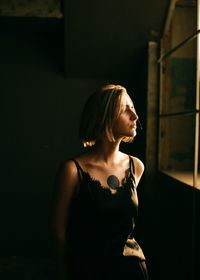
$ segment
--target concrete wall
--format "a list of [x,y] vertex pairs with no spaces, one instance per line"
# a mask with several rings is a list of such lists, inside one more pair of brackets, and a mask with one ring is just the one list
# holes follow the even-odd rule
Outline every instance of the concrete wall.
[[[0,217],[1,229],[0,233],[1,253],[12,255],[28,253],[45,253],[51,246],[50,224],[53,183],[58,166],[64,159],[72,156],[83,150],[78,138],[78,127],[81,109],[88,95],[95,89],[106,82],[114,82],[124,84],[128,89],[132,88],[131,82],[122,80],[106,78],[96,78],[66,77],[64,72],[63,25],[62,20],[57,20],[9,19],[2,23],[3,28],[1,34],[0,71],[1,87],[1,147],[0,151],[1,161]],[[144,149],[140,144],[144,134],[139,132],[138,140],[134,145],[137,155],[141,157]],[[133,144],[123,147],[127,152],[134,153]],[[136,100],[142,99],[141,90]]]
[[[67,77],[64,72],[63,28],[62,21],[38,21],[26,20],[22,22],[10,19],[1,26],[0,47],[1,47],[0,58],[1,124],[1,146],[0,150],[1,163],[0,214],[0,247],[2,255],[46,255],[51,249],[50,221],[51,215],[51,205],[53,190],[53,183],[57,169],[61,161],[79,152],[82,148],[77,138],[77,131],[80,114],[83,104],[89,94],[104,82],[115,82],[120,83],[127,87],[134,99],[136,107],[145,130],[139,131],[134,143],[128,146],[124,145],[122,149],[143,159],[145,154],[146,86],[147,50],[140,46],[138,59],[139,63],[133,69],[129,68],[124,78],[120,76],[121,70],[114,72],[114,76],[110,77],[110,69],[104,73],[96,71],[93,77],[89,63],[86,68],[78,69],[78,62],[74,68],[75,72],[69,72]],[[182,279],[186,280],[191,279],[191,264],[194,256],[191,241],[199,249],[199,228],[192,229],[192,225],[198,225],[192,219],[198,220],[199,206],[199,196],[195,196],[196,208],[192,210],[192,192],[178,183],[163,177],[150,183],[143,179],[139,188],[140,204],[139,218],[136,232],[147,257],[152,279]],[[120,44],[121,51],[126,52],[127,48],[126,44]],[[108,56],[104,50],[101,57],[103,64],[107,65],[103,55]],[[127,37],[132,35],[130,28],[126,33]],[[75,56],[71,56],[72,64]],[[128,59],[132,59],[129,52]],[[94,63],[98,71],[98,64]]]
[[37,32],[16,30],[1,35],[0,71],[1,83],[1,167],[1,193],[0,197],[1,217],[1,230],[0,237],[2,250],[8,253],[16,254],[24,250],[41,250],[49,246],[50,231],[49,226],[52,189],[56,170],[63,159],[81,151],[81,146],[78,140],[77,132],[81,109],[88,94],[104,82],[100,80],[66,78],[60,68],[62,57],[60,53],[61,37],[54,32]]

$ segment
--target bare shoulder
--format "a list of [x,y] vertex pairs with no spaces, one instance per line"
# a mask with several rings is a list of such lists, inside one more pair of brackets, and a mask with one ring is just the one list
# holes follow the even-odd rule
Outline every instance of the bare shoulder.
[[77,169],[75,164],[73,160],[66,160],[66,161],[62,163],[60,169],[61,173],[73,176],[76,176],[77,174]]
[[139,158],[132,156],[130,157],[133,159],[134,163],[135,171],[136,180],[137,186],[139,182],[143,173],[145,168],[143,163]]
[[77,169],[75,163],[71,160],[66,160],[66,161],[62,163],[59,169],[56,181],[56,185],[61,189],[67,189],[65,188],[75,189],[78,184],[78,178]]
[[137,168],[141,171],[143,172],[145,167],[144,166],[143,162],[138,158],[136,157],[131,156],[134,161],[135,168]]

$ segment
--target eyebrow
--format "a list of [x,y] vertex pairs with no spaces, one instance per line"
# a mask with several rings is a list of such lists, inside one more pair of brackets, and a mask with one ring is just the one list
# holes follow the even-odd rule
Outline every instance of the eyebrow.
[[133,108],[135,111],[135,108],[133,104],[131,106],[127,104],[126,103],[126,108]]

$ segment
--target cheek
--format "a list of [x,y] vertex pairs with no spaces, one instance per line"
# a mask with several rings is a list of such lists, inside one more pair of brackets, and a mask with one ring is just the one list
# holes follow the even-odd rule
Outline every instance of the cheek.
[[117,128],[121,126],[123,122],[121,115],[117,120],[115,120],[113,127],[113,128]]
[[120,124],[118,120],[116,120],[113,125],[113,126],[112,130],[115,135],[118,131],[120,126]]
[[122,117],[124,116],[120,116],[115,122],[113,126],[113,132],[121,131],[125,126],[126,122],[125,118]]
[[116,124],[119,126],[124,126],[127,122],[127,118],[123,115],[122,115],[116,120]]

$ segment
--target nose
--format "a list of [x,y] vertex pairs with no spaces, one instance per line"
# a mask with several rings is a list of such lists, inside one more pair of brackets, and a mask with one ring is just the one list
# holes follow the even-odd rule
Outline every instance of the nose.
[[138,118],[138,115],[135,113],[137,112],[131,111],[131,121],[135,121],[136,120],[137,122]]

